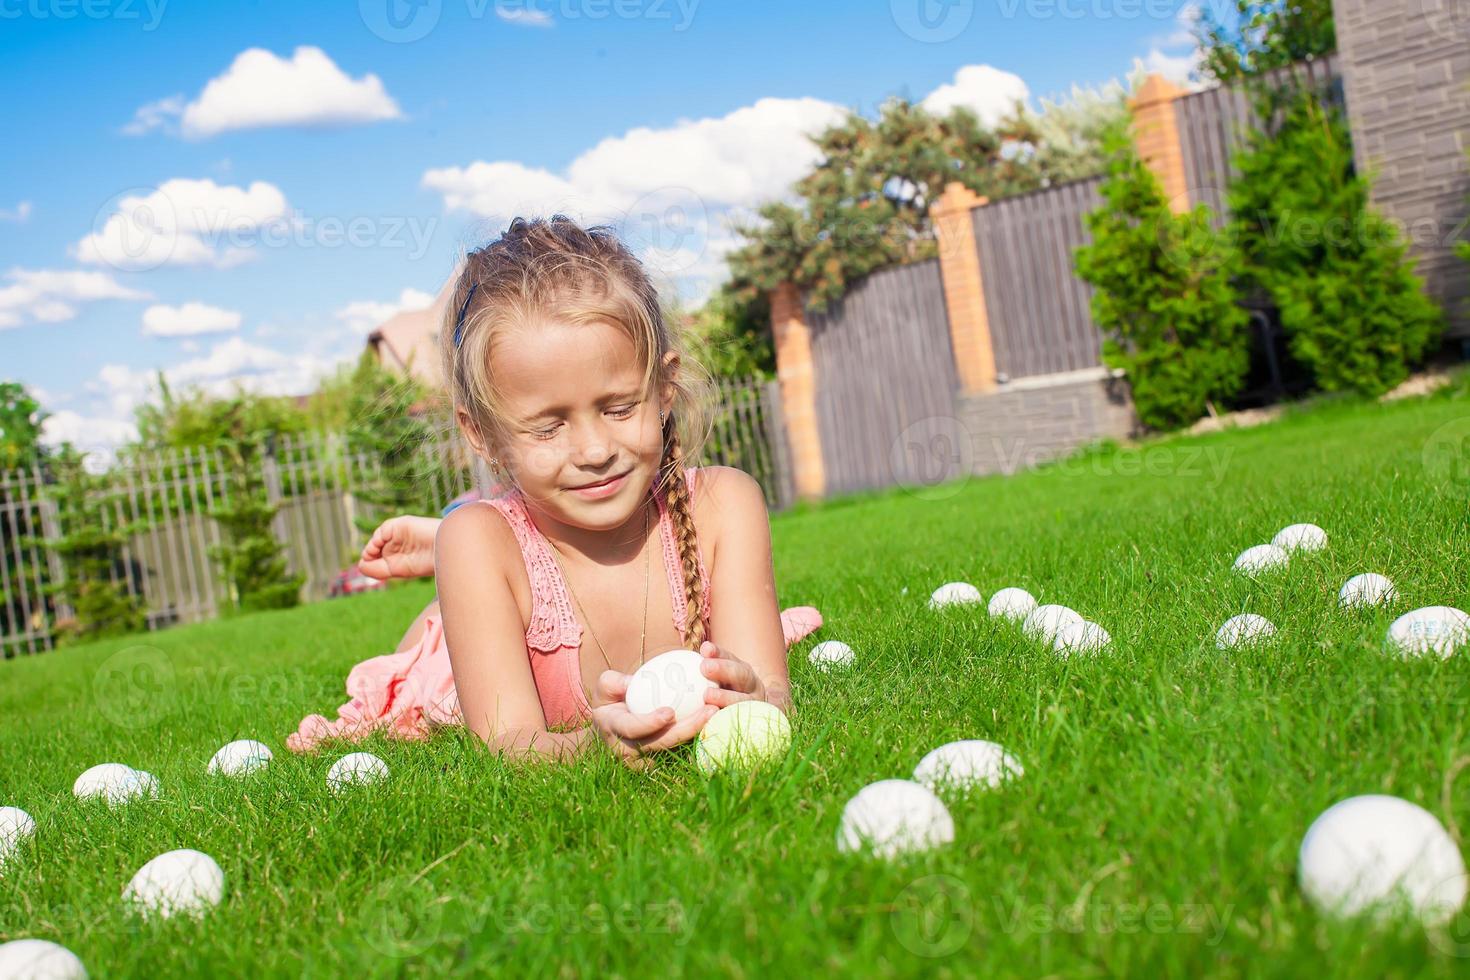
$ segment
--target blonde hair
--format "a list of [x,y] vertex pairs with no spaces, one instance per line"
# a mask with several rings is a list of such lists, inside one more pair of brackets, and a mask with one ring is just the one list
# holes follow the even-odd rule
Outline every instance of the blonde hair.
[[[468,254],[447,303],[438,341],[453,415],[462,409],[487,448],[507,444],[515,433],[489,365],[493,341],[508,329],[553,320],[571,324],[612,323],[628,335],[642,369],[644,394],[656,393],[666,383],[674,388],[674,400],[663,426],[664,449],[652,493],[665,493],[681,563],[688,614],[683,641],[693,651],[708,637],[701,614],[703,599],[692,505],[684,471],[686,458],[697,457],[709,436],[712,419],[709,373],[691,357],[678,332],[670,327],[649,274],[608,225],[584,228],[561,213],[548,219],[516,217],[498,239]],[[680,369],[669,373],[663,362],[671,349],[680,355]],[[515,472],[504,468],[508,488],[520,491]]]

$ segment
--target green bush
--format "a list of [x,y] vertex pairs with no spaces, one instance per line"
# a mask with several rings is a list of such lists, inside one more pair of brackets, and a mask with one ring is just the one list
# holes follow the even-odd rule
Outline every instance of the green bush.
[[1396,386],[1431,348],[1443,330],[1443,313],[1423,292],[1421,279],[1414,273],[1397,229],[1369,205],[1369,181],[1354,172],[1350,134],[1339,110],[1324,105],[1316,93],[1305,87],[1294,92],[1264,91],[1257,97],[1259,117],[1270,122],[1252,131],[1236,161],[1239,174],[1229,192],[1234,234],[1251,281],[1268,291],[1278,307],[1293,357],[1313,372],[1317,386],[1328,391],[1350,390],[1374,397]]
[[1091,315],[1104,334],[1103,362],[1127,373],[1138,418],[1151,429],[1168,430],[1185,426],[1199,418],[1214,401],[1238,393],[1249,368],[1249,318],[1239,306],[1232,280],[1239,262],[1229,242],[1213,229],[1210,210],[1202,205],[1187,214],[1173,214],[1155,176],[1138,157],[1126,129],[1116,126],[1106,139],[1111,159],[1102,189],[1105,204],[1086,217],[1093,243],[1076,251],[1077,273],[1094,287]]
[[124,568],[125,545],[141,524],[116,524],[117,500],[124,493],[114,474],[95,475],[85,470],[84,455],[67,442],[53,452],[45,463],[48,480],[43,492],[57,507],[61,535],[53,539],[23,538],[23,546],[54,551],[63,573],[58,581],[48,581],[41,590],[63,610],[70,606],[70,616],[63,616],[54,624],[58,645],[141,631],[148,625],[143,600],[128,591]]
[[284,548],[273,532],[273,523],[281,505],[270,503],[265,474],[265,457],[270,456],[274,443],[274,432],[258,427],[259,421],[246,400],[237,399],[224,408],[222,434],[217,447],[223,462],[227,493],[207,512],[219,525],[225,540],[208,549],[227,584],[229,604],[223,614],[292,607],[299,604],[304,574],[288,575]]

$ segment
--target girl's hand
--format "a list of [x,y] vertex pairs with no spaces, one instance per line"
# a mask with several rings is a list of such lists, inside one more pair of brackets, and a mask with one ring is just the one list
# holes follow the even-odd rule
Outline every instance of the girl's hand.
[[704,641],[701,645],[699,654],[706,659],[700,664],[703,675],[720,686],[706,690],[706,703],[722,708],[744,700],[768,700],[768,693],[764,684],[749,664],[723,651],[712,641]]
[[663,707],[649,714],[636,714],[630,711],[624,700],[631,675],[607,669],[600,675],[597,686],[598,701],[605,702],[592,709],[591,725],[618,758],[631,768],[642,769],[651,764],[648,755],[673,748],[693,738],[715,713],[716,708],[708,704],[699,711],[681,721],[675,721],[672,709]]
[[405,515],[392,518],[382,523],[374,532],[361,554],[357,567],[366,575],[381,580],[432,576],[435,572],[434,559],[435,536],[441,519]]

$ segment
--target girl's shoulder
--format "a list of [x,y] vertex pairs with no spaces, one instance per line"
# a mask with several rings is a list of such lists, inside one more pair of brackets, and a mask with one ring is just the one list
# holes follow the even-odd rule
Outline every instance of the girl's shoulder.
[[436,534],[436,555],[445,550],[473,553],[490,560],[489,568],[508,570],[513,567],[511,560],[518,564],[523,547],[521,534],[516,525],[517,510],[513,502],[503,498],[485,497],[464,502],[448,510]]
[[752,492],[762,493],[760,484],[746,472],[735,467],[720,465],[708,465],[689,468],[694,495],[718,500],[734,495],[747,495]]
[[743,470],[728,466],[700,466],[693,474],[691,496],[694,522],[702,541],[707,541],[712,557],[720,539],[727,534],[743,535],[751,533],[767,516],[764,493],[758,481]]

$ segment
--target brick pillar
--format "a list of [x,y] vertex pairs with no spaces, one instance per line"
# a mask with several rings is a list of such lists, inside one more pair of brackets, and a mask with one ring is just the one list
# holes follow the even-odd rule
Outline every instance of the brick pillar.
[[794,482],[798,497],[805,499],[821,499],[825,490],[825,477],[816,407],[814,366],[812,359],[810,331],[803,318],[803,299],[796,285],[788,282],[780,285],[770,296],[772,327],[784,418],[794,467]]
[[1185,213],[1191,210],[1174,100],[1187,93],[1160,75],[1154,74],[1149,76],[1137,94],[1129,102],[1132,113],[1132,129],[1135,146],[1141,159],[1157,176],[1174,213]]
[[974,234],[973,211],[988,201],[959,182],[950,182],[930,210],[938,241],[940,263],[953,352],[963,394],[980,394],[996,388],[996,369],[978,249]]

